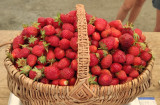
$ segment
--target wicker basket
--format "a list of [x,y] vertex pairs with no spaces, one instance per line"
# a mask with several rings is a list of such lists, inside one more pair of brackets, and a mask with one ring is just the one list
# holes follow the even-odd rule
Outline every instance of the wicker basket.
[[[89,41],[87,31],[87,25],[84,6],[80,4],[79,4],[77,5],[76,6],[78,23],[77,21],[78,33],[78,63],[77,80],[75,86],[57,86],[48,84],[44,84],[39,82],[34,81],[31,79],[22,74],[16,69],[12,63],[9,58],[6,58],[4,62],[6,68],[8,72],[7,78],[8,80],[8,86],[11,92],[15,94],[18,98],[19,97],[23,105],[77,105],[99,105],[97,104],[104,105],[119,105],[128,103],[135,99],[138,95],[142,94],[145,90],[149,88],[151,84],[151,78],[152,68],[154,63],[152,59],[146,68],[146,70],[137,78],[131,81],[126,83],[113,86],[105,86],[93,85],[89,85],[88,81],[89,75],[89,64],[90,60],[89,51]],[[11,49],[11,44],[6,51],[7,54]]]

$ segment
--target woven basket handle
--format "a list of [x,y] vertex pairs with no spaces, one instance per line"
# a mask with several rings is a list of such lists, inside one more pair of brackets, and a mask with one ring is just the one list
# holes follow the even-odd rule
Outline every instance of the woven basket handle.
[[77,78],[77,80],[74,87],[70,92],[70,96],[75,99],[77,99],[81,101],[85,100],[86,101],[87,99],[93,97],[91,96],[95,96],[93,92],[89,89],[89,82],[88,84],[89,72],[90,57],[89,48],[89,41],[87,28],[86,13],[84,7],[85,6],[81,4],[77,4],[76,6],[77,12],[77,21],[78,37],[78,60],[77,58],[78,63]]

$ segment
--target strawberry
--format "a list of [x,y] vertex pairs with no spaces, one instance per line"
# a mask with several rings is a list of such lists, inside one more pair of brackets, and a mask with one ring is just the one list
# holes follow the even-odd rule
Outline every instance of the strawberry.
[[97,81],[97,76],[93,75],[90,74],[90,78],[88,80],[89,84],[98,84]]
[[92,35],[92,39],[98,41],[101,39],[100,34],[98,32],[94,32]]
[[141,53],[142,52],[146,49],[146,44],[145,43],[137,42],[136,45],[139,49]]
[[39,22],[42,27],[46,25],[45,18],[43,17],[39,17],[38,20],[38,24]]
[[113,37],[117,37],[118,38],[122,35],[121,31],[118,30],[112,27],[111,30],[111,34]]
[[75,59],[77,54],[78,53],[74,52],[70,49],[69,49],[67,50],[66,51],[66,57],[70,59]]
[[77,11],[75,10],[73,10],[68,13],[68,14],[73,17],[77,17],[76,16]]
[[125,34],[123,34],[123,35],[119,37],[119,41],[121,45],[121,47],[125,50],[132,46],[134,42],[134,40],[132,36],[127,33]]
[[76,71],[77,71],[77,60],[75,59],[73,60],[72,60],[71,64],[71,68]]
[[61,37],[69,40],[74,36],[73,32],[72,32],[69,30],[63,30],[61,33]]
[[115,28],[119,30],[123,30],[121,29],[123,28],[121,20],[113,20],[115,21],[111,21],[109,24],[110,26]]
[[27,58],[27,64],[32,67],[36,64],[37,60],[37,56],[33,55],[34,54],[29,54]]
[[94,53],[90,53],[90,67],[92,67],[98,64],[99,60],[98,59]]
[[112,76],[112,75],[110,71],[111,70],[106,69],[102,69],[101,72],[101,74],[106,74]]
[[127,79],[127,75],[126,75],[125,71],[122,70],[116,73],[116,77],[121,80],[123,80]]
[[32,68],[28,65],[24,66],[20,68],[20,73],[27,75]]
[[129,74],[132,70],[132,69],[131,65],[125,65],[124,64],[123,69],[126,73],[127,74]]
[[52,66],[56,66],[57,67],[58,66],[58,62],[54,62],[52,65]]
[[104,38],[108,37],[111,33],[111,29],[110,28],[101,32],[101,37]]
[[73,86],[75,83],[76,82],[76,78],[74,77],[70,79],[69,80],[69,86]]
[[122,84],[123,84],[132,80],[134,79],[131,77],[126,77],[128,78],[119,82]]
[[43,56],[43,55],[39,57],[37,61],[38,64],[41,65],[46,65],[47,64],[46,60],[46,56]]
[[44,54],[45,50],[44,46],[42,45],[35,45],[32,49],[32,54],[36,55],[37,56],[42,56]]
[[138,66],[141,65],[142,62],[140,57],[135,57],[133,63],[134,66]]
[[36,65],[35,67],[40,70],[43,70],[44,69],[44,65]]
[[105,74],[101,74],[98,79],[98,83],[103,86],[109,86],[110,85],[112,81],[112,77],[109,75]]
[[110,70],[113,74],[114,73],[118,72],[122,70],[122,65],[118,63],[114,63],[110,66]]
[[26,28],[27,36],[27,37],[36,36],[38,35],[38,31],[36,27],[32,26],[30,26]]
[[99,42],[94,40],[92,40],[91,43],[91,45],[95,45],[98,49],[99,45]]
[[91,45],[89,48],[90,52],[92,53],[96,53],[97,51],[97,47],[95,45]]
[[68,30],[74,33],[75,30],[73,25],[68,23],[64,23],[62,26],[63,31],[64,30]]
[[113,49],[117,49],[119,46],[119,39],[117,38],[115,38],[115,40],[114,44]]
[[100,56],[100,60],[101,59],[109,53],[105,50],[97,50],[96,54],[97,52]]
[[75,73],[74,70],[68,67],[65,68],[60,71],[60,78],[65,79],[69,79],[73,78]]
[[96,65],[96,66],[91,67],[91,73],[94,75],[100,75],[101,74],[101,70],[100,66]]
[[133,64],[134,58],[135,57],[131,54],[126,54],[126,64],[129,64],[127,65],[132,64]]
[[94,23],[95,27],[98,31],[102,31],[105,30],[106,24],[107,26],[107,21],[101,18],[97,18]]
[[129,76],[133,78],[137,78],[139,76],[139,72],[137,70],[133,69],[129,74]]
[[141,65],[145,67],[147,65],[145,61],[144,60],[140,60],[142,61],[141,64]]
[[104,57],[101,61],[101,66],[104,70],[104,68],[109,68],[111,66],[112,62],[112,56],[113,55],[109,54],[108,55]]
[[73,50],[76,51],[78,50],[78,46],[77,42],[78,38],[77,37],[73,37],[72,39],[71,37],[70,45]]
[[75,17],[74,17],[69,14],[62,14],[61,13],[60,18],[63,23],[69,23],[73,24],[75,21],[76,20]]
[[48,17],[44,19],[46,20],[45,21],[46,25],[53,25],[53,20],[54,22],[53,18],[49,17]]
[[17,58],[27,58],[30,53],[30,50],[27,48],[22,48],[18,54],[17,53]]
[[48,84],[49,82],[50,81],[46,78],[44,77],[39,81],[42,82],[44,84]]
[[60,71],[57,67],[53,66],[47,66],[49,67],[45,67],[44,72],[45,75],[47,79],[52,80],[58,79],[60,74]]
[[73,25],[76,31],[77,29],[77,18],[74,23],[73,24]]
[[121,29],[122,34],[128,33],[129,35],[133,36],[134,33],[132,29],[133,28],[133,24],[128,24],[127,22],[127,24],[123,26],[122,31]]
[[142,60],[146,61],[146,62],[150,60],[152,58],[152,54],[149,53],[145,51],[143,52],[142,52],[140,56]]
[[[53,24],[54,28],[60,28],[61,26],[62,25],[60,20],[54,19],[53,20]],[[59,18],[58,17],[58,19],[59,19]]]
[[106,50],[110,50],[114,47],[115,39],[114,37],[108,37],[106,38],[105,38],[101,40],[100,40],[99,44],[100,48]]
[[48,62],[52,64],[56,61],[55,56],[55,55],[52,49],[49,49],[47,54],[46,57],[47,62]]
[[140,39],[144,42],[146,40],[146,36],[142,34],[140,37]]
[[48,36],[50,37],[45,37],[45,39],[50,45],[54,47],[58,47],[59,45],[59,43],[60,39],[56,36]]
[[20,48],[17,48],[13,49],[11,54],[14,59],[16,59],[18,54],[21,50]]
[[31,36],[31,37],[28,38],[29,47],[32,47],[38,44],[39,40],[39,39]]
[[57,67],[60,69],[65,69],[63,68],[69,67],[70,63],[70,61],[66,58],[62,58],[58,63]]
[[17,59],[16,63],[18,67],[22,67],[26,65],[27,63],[26,59],[22,58],[18,58],[20,59]]
[[59,85],[62,86],[67,86],[68,84],[68,80],[64,79],[60,79],[59,81]]
[[55,57],[58,59],[62,59],[65,55],[65,51],[58,47],[57,46],[54,50]]
[[111,85],[115,85],[119,84],[119,79],[115,78],[113,78],[111,82]]
[[63,39],[59,41],[59,47],[64,50],[68,49],[70,46],[70,41],[66,39]]
[[118,50],[114,52],[112,56],[113,56],[113,62],[118,63],[124,63],[126,60],[126,56],[124,52],[120,50]]
[[42,71],[41,71],[36,68],[35,68],[31,70],[30,70],[29,74],[29,78],[36,80],[38,80],[42,78]]
[[87,25],[88,29],[88,35],[92,35],[95,31],[95,26],[91,25],[93,24],[89,24]]
[[92,15],[91,15],[86,13],[86,18],[88,24],[89,22],[93,17]]
[[56,36],[60,37],[61,36],[61,32],[62,32],[61,28],[56,28],[55,31]]
[[143,32],[139,29],[138,28],[134,29],[135,34],[136,32],[141,38],[142,33]]
[[75,32],[73,37],[78,37],[78,32]]
[[57,80],[54,80],[50,83],[54,85],[59,85],[59,83],[60,79],[55,79]]
[[47,25],[43,27],[43,31],[45,31],[45,35],[50,36],[54,34],[55,34],[55,28],[51,25]]
[[18,48],[19,48],[21,47],[19,46],[24,44],[24,40],[22,35],[17,36],[16,38],[14,38],[12,46],[13,46],[13,49]]
[[132,46],[128,49],[128,53],[134,55],[134,56],[138,56],[140,53],[140,49],[136,46]]

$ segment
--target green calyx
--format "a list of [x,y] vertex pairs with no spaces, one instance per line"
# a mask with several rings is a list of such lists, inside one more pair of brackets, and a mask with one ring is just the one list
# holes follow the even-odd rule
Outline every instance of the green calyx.
[[24,74],[28,74],[31,69],[31,68],[29,65],[25,65],[27,66],[23,66],[23,67],[19,69],[21,70],[20,73]]
[[54,18],[56,23],[57,21],[59,26],[60,26],[62,22],[60,18],[60,13],[57,13],[57,16]]
[[134,45],[138,42],[139,38],[140,38],[138,34],[134,32],[133,39],[134,37]]
[[95,81],[97,77],[96,76],[92,76],[91,74],[91,76],[88,80],[89,84],[94,84],[98,85],[99,84]]
[[19,68],[20,67],[26,66],[27,62],[27,60],[23,58],[20,59],[20,57],[16,62]]
[[108,51],[104,50],[103,51],[103,55],[104,57],[108,55]]
[[100,60],[100,54],[99,53],[95,53],[96,57]]
[[94,16],[92,16],[89,21],[89,24],[94,24],[95,20],[96,20],[96,17]]
[[44,40],[46,36],[45,34],[45,30],[40,30],[42,40],[43,39]]
[[29,42],[29,43],[33,43],[38,39],[33,36],[32,36],[28,38]]
[[105,43],[101,42],[100,43],[99,41],[100,49],[107,50],[108,49]]
[[144,71],[145,67],[146,66],[139,65],[141,66],[132,66],[141,73]]
[[43,56],[43,55],[39,57],[38,60],[40,63],[45,64],[46,62],[46,56]]
[[43,41],[43,45],[46,51],[48,52],[48,48],[50,44],[45,41]]
[[147,47],[145,43],[139,42],[138,43],[141,47],[142,50],[145,50],[146,48]]
[[49,59],[48,62],[52,64],[51,65],[55,62],[56,62],[56,59]]
[[7,57],[13,62],[14,62],[14,59],[11,53],[7,53]]
[[36,72],[36,76],[35,76],[34,80],[38,80],[42,78],[42,71],[37,69],[36,66],[33,70],[32,68],[32,71]]
[[30,25],[26,24],[22,24],[23,29],[24,28],[26,28]]
[[34,27],[38,29],[40,28],[38,26],[41,24],[37,22],[33,22],[32,25]]
[[129,28],[133,29],[134,26],[133,23],[128,24],[130,23],[128,22],[127,21],[126,25],[123,26],[123,28]]

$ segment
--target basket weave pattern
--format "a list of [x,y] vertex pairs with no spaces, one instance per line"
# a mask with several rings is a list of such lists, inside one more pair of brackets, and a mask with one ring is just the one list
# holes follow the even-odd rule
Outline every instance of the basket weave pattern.
[[[11,62],[9,58],[6,58],[4,62],[7,70],[8,74],[7,73],[8,86],[11,92],[15,94],[18,98],[19,97],[23,105],[76,105],[119,105],[128,103],[133,100],[139,95],[143,93],[144,91],[150,87],[151,83],[151,76],[152,68],[154,64],[153,60],[150,61],[147,66],[145,71],[137,78],[129,82],[123,84],[112,86],[89,85],[88,81],[89,75],[89,64],[90,60],[89,51],[89,42],[87,30],[87,25],[84,6],[80,4],[78,4],[77,6],[76,4],[77,13],[77,17],[78,23],[77,21],[78,35],[78,63],[77,80],[75,86],[58,86],[40,83],[35,81],[35,82],[19,72],[14,66],[12,62]],[[6,53],[10,52],[11,48],[11,44],[9,47],[6,51]]]

